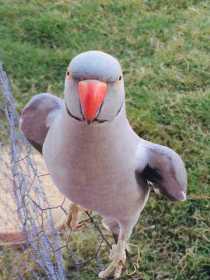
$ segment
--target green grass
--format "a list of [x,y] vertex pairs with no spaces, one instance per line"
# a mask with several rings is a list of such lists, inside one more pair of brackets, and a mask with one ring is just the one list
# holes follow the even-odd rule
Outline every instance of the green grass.
[[[210,72],[210,1],[182,0],[172,1],[166,0],[128,1],[90,0],[66,1],[34,0],[28,1],[0,0],[0,58],[4,63],[11,79],[19,111],[36,92],[51,91],[59,96],[63,95],[63,83],[66,67],[73,56],[83,51],[94,49],[100,49],[118,57],[123,66],[127,96],[127,108],[130,121],[139,135],[154,142],[170,146],[182,155],[187,167],[189,179],[189,193],[191,199],[184,203],[173,204],[162,198],[152,195],[132,236],[131,243],[138,245],[140,250],[140,265],[138,271],[132,276],[126,276],[121,279],[148,279],[203,280],[210,279],[210,189]],[[90,256],[94,250],[95,235],[88,231],[73,237],[76,245],[80,246],[77,252],[83,258]],[[80,279],[97,279],[94,260],[82,269]],[[137,248],[131,257],[134,264],[137,259]],[[109,260],[106,253],[103,257],[104,264]],[[76,280],[77,274],[69,269],[69,275],[74,274]],[[132,270],[131,264],[128,270]]]

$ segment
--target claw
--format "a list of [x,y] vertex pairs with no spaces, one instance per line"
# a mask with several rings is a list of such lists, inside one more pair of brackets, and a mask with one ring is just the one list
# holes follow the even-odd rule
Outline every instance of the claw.
[[114,279],[117,279],[121,277],[119,276],[121,276],[124,265],[121,261],[115,269],[114,275]]

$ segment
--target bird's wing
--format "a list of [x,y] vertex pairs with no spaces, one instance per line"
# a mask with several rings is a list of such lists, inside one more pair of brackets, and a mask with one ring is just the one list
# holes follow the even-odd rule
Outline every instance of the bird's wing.
[[154,186],[158,188],[160,192],[164,194],[171,200],[186,200],[187,179],[187,175],[184,163],[179,155],[174,151],[170,148],[149,142],[143,140],[139,145],[137,153],[137,163],[136,176],[137,180],[143,180],[146,182],[151,182]]
[[55,119],[61,111],[63,107],[63,100],[51,94],[47,93],[42,93],[34,96],[24,108],[22,111],[19,124],[21,130],[30,143],[42,154],[42,149],[45,138],[51,125]]

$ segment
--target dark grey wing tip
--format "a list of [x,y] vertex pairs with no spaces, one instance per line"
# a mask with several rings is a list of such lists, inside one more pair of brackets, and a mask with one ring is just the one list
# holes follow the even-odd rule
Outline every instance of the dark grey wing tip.
[[141,170],[141,175],[145,182],[151,181],[149,182],[157,183],[161,181],[162,179],[162,177],[158,169],[156,168],[152,168],[148,163],[145,168],[144,168],[142,172]]
[[43,145],[41,145],[38,143],[37,143],[34,141],[27,138],[28,142],[41,154],[42,154]]

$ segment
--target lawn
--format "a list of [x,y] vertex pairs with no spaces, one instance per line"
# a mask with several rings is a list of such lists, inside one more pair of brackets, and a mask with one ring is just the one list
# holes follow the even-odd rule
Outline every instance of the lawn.
[[[30,0],[0,0],[0,56],[11,79],[18,110],[36,93],[49,91],[62,97],[66,67],[72,57],[83,51],[97,49],[105,51],[117,57],[120,61],[124,71],[128,117],[136,131],[141,137],[170,147],[176,150],[185,161],[189,179],[188,196],[187,202],[174,204],[152,193],[131,238],[135,253],[131,254],[131,262],[137,262],[137,246],[140,252],[140,264],[135,274],[121,278],[137,280],[143,279],[204,280],[210,279],[210,133],[210,2],[194,0],[147,0],[143,1],[125,0],[116,1],[102,0],[59,0]],[[88,230],[75,235],[75,242],[81,250],[77,249],[82,258],[88,257],[95,248],[95,231]],[[69,279],[97,279],[95,271],[95,261],[91,262],[81,269],[79,278],[77,273],[72,271],[66,266]],[[5,271],[0,267],[1,280],[9,279]],[[0,266],[5,266],[4,261],[8,261],[8,256],[1,256]],[[109,260],[106,254],[103,258],[104,264]],[[127,268],[132,271],[132,264]]]

